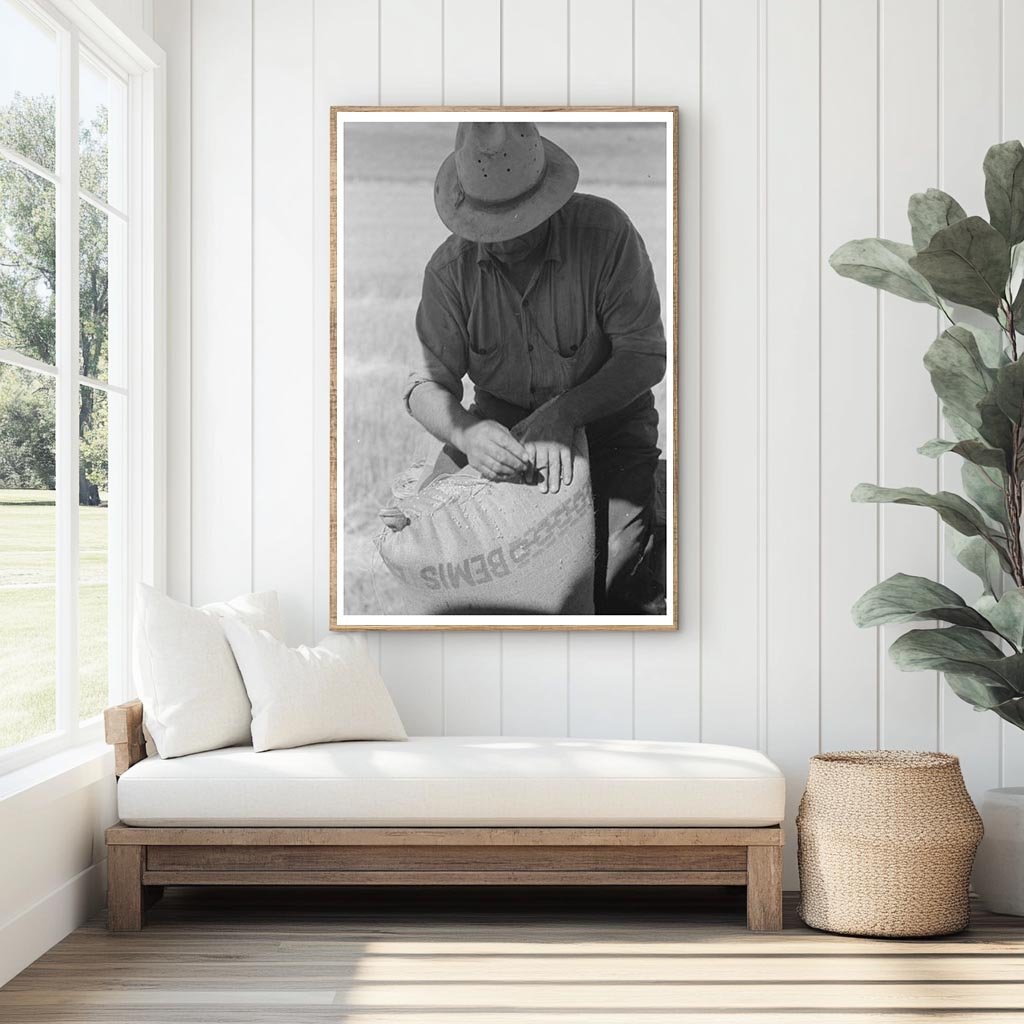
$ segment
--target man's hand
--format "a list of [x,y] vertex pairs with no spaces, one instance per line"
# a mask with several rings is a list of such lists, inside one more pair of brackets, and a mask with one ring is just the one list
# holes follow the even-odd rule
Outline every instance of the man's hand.
[[458,431],[451,442],[466,455],[470,465],[481,473],[485,479],[493,481],[505,481],[513,479],[529,470],[531,463],[526,448],[516,440],[504,426],[494,420],[479,420]]
[[557,493],[563,483],[567,486],[573,481],[573,452],[572,445],[576,426],[566,417],[556,401],[535,414],[528,425],[522,439],[533,470],[527,479],[538,480],[542,493],[552,492]]

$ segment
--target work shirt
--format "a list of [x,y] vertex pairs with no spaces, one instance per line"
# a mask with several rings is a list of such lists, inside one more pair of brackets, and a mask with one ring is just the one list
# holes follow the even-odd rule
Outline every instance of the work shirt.
[[[418,384],[434,381],[462,401],[464,375],[475,385],[477,406],[486,411],[492,399],[528,412],[593,376],[614,352],[666,355],[666,342],[652,265],[640,235],[622,210],[606,199],[577,193],[550,218],[543,260],[524,295],[517,290],[499,260],[489,255],[484,246],[452,235],[437,250],[427,264],[416,324],[422,358],[407,380],[405,401]],[[649,391],[627,409],[654,407]]]

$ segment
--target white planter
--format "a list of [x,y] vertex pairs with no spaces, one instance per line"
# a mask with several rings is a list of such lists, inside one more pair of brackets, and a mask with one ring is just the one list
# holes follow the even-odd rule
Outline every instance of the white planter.
[[991,789],[984,794],[980,807],[985,829],[985,834],[978,851],[973,874],[973,887],[987,909],[991,912],[1024,916],[1024,787]]

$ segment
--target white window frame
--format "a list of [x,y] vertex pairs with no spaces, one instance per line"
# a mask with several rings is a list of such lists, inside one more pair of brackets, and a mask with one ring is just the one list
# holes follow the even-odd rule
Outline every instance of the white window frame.
[[[2,361],[57,378],[57,632],[56,731],[0,753],[0,775],[76,746],[97,741],[102,735],[101,718],[79,722],[78,628],[78,482],[79,464],[77,411],[72,425],[66,418],[76,408],[81,384],[125,394],[127,403],[121,516],[124,547],[119,558],[110,553],[109,570],[119,572],[121,607],[110,606],[109,616],[117,616],[117,650],[109,649],[111,704],[131,696],[131,620],[134,585],[141,580],[163,589],[165,581],[165,263],[165,56],[149,38],[117,25],[89,0],[15,0],[58,33],[57,165],[53,173],[1,147],[0,153],[56,184],[57,262],[57,367],[7,352]],[[124,330],[124,386],[105,385],[79,375],[78,268],[79,145],[78,140],[78,54],[84,47],[127,84],[125,198],[127,291]],[[112,216],[122,216],[93,197],[91,201]]]

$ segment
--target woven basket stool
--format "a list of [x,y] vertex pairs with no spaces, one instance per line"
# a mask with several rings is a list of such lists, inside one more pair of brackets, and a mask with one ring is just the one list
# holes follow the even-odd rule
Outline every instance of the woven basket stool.
[[983,834],[982,821],[965,788],[957,757],[948,754],[901,751],[855,751],[819,754],[811,759],[808,783],[798,812],[798,855],[801,890],[799,916],[812,928],[849,935],[895,937],[919,937],[949,934],[965,929],[969,920],[969,882],[975,852]]

